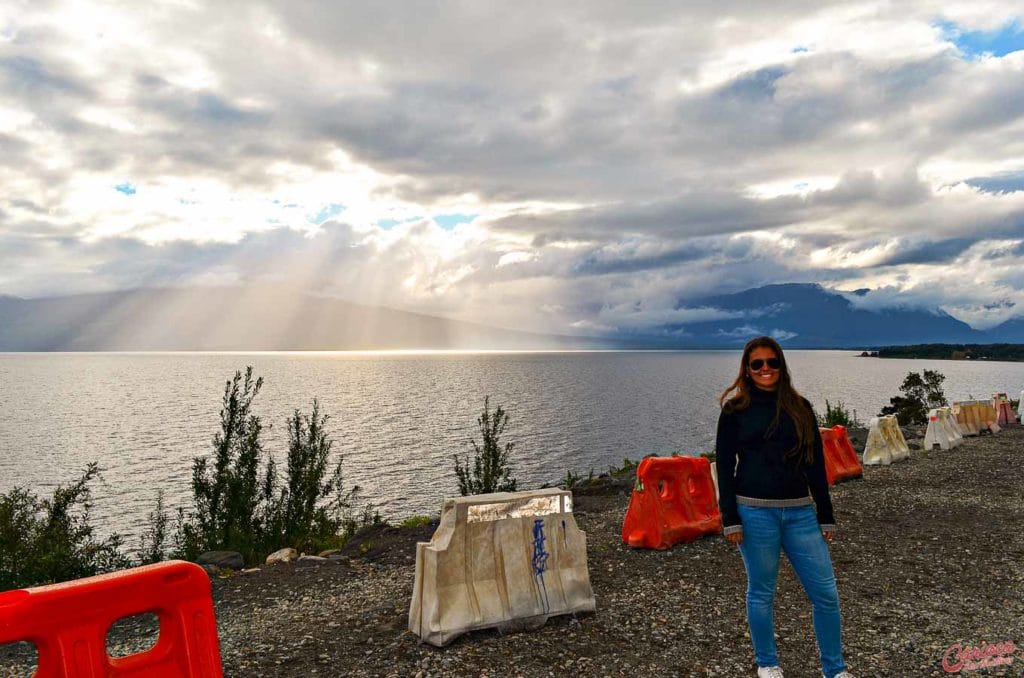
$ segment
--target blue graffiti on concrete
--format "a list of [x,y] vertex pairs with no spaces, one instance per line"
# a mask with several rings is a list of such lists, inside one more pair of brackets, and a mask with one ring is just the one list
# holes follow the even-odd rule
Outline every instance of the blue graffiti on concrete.
[[543,529],[544,525],[542,519],[536,519],[534,522],[533,537],[534,535],[534,543],[533,564],[535,575],[541,575],[545,572],[547,560],[550,554],[544,548],[546,539]]
[[544,611],[549,612],[550,608],[544,577],[548,558],[550,554],[546,551],[545,546],[544,523],[542,519],[535,519],[533,531],[534,543],[534,549],[532,561],[535,575],[541,595]]

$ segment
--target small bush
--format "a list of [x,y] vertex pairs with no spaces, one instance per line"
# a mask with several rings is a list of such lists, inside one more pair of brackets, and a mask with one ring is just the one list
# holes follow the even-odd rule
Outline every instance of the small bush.
[[946,377],[937,371],[924,370],[922,374],[914,372],[908,373],[900,387],[902,395],[892,397],[889,405],[882,408],[880,415],[895,415],[901,424],[927,424],[927,416],[930,409],[946,406],[948,402],[943,392],[942,385]]
[[593,484],[595,477],[595,473],[593,469],[591,469],[586,477],[568,470],[567,469],[566,477],[561,484],[561,488],[569,490]]
[[168,536],[167,528],[169,523],[169,519],[165,509],[163,490],[158,492],[155,509],[147,515],[147,527],[140,539],[139,558],[139,564],[149,564],[162,561],[166,555],[166,544]]
[[[259,417],[251,413],[252,403],[262,387],[263,378],[253,379],[252,367],[248,367],[244,376],[239,371],[226,384],[222,403],[220,431],[214,437],[212,458],[198,457],[193,460],[193,510],[188,514],[179,509],[175,542],[180,555],[191,560],[207,550],[231,550],[240,552],[248,563],[260,561],[266,554],[286,546],[310,552],[341,546],[360,526],[380,522],[380,517],[368,505],[360,516],[352,516],[351,508],[359,487],[343,491],[341,457],[332,465],[330,459],[332,443],[326,430],[327,416],[321,414],[317,399],[309,416],[297,410],[287,420],[289,443],[285,476],[280,480],[274,460],[264,452],[261,437],[264,427]],[[151,534],[156,535],[163,508],[158,505],[159,510],[151,516]],[[156,556],[156,549],[151,549],[149,555]]]
[[639,461],[632,460],[624,456],[622,466],[617,466],[611,465],[608,469],[608,474],[611,476],[618,476],[629,475],[634,474],[639,463]]
[[830,401],[826,399],[826,410],[824,415],[818,414],[818,420],[819,426],[830,428],[837,425],[841,425],[847,427],[861,427],[862,425],[857,418],[855,410],[851,412],[842,401],[838,401],[834,407]]
[[262,386],[262,377],[253,381],[252,367],[248,367],[243,381],[240,371],[226,384],[220,416],[222,429],[213,438],[214,451],[212,461],[206,457],[196,457],[193,461],[192,486],[194,510],[186,520],[182,514],[179,532],[179,548],[190,561],[206,550],[236,550],[248,561],[254,560],[261,545],[259,541],[260,489],[258,477],[263,451],[260,437],[263,427],[259,417],[251,413],[252,403]]
[[300,551],[312,551],[343,531],[348,511],[359,490],[357,485],[345,493],[342,480],[342,457],[338,455],[337,462],[329,472],[329,461],[332,444],[325,427],[329,417],[320,414],[318,401],[314,398],[312,412],[308,417],[296,410],[288,420],[289,446],[285,484],[279,487],[275,464],[271,458],[267,463],[262,494],[266,497],[263,541],[267,544],[286,544]]
[[428,525],[433,522],[433,518],[428,515],[420,515],[418,516],[414,516],[407,518],[401,522],[400,527],[406,529],[412,529]]
[[89,463],[80,477],[69,485],[58,486],[50,498],[42,499],[28,490],[16,488],[0,496],[0,590],[67,581],[131,566],[129,558],[121,551],[122,539],[117,533],[103,540],[97,539],[90,521],[91,495],[89,485],[99,474],[97,463]]
[[716,452],[712,451],[713,452],[703,452],[698,456],[706,458],[711,462],[715,462],[717,457]]
[[489,410],[489,397],[485,397],[484,409],[477,421],[482,438],[482,446],[474,440],[470,441],[474,451],[474,455],[471,466],[468,456],[463,464],[458,455],[454,455],[455,469],[460,494],[464,496],[500,492],[511,492],[517,489],[517,480],[511,476],[511,465],[510,458],[515,443],[509,442],[502,447],[501,439],[508,422],[508,415],[499,405],[493,413]]

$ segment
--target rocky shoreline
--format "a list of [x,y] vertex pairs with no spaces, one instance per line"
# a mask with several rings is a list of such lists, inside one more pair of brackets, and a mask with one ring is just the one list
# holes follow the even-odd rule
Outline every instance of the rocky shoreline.
[[[743,565],[737,550],[718,535],[663,551],[634,551],[622,545],[619,534],[631,480],[610,478],[576,493],[577,521],[588,537],[589,570],[598,606],[596,614],[553,618],[539,630],[505,633],[482,631],[464,636],[442,650],[421,643],[405,629],[413,579],[415,542],[430,540],[433,525],[407,529],[380,526],[359,534],[337,558],[274,565],[212,581],[224,670],[226,676],[656,676],[752,676],[756,672],[746,626]],[[888,467],[867,467],[863,478],[831,488],[839,530],[831,548],[842,606],[844,647],[850,670],[857,676],[943,676],[942,656],[952,645],[975,646],[1010,641],[1024,649],[1024,472],[1024,429],[1008,429],[997,435],[970,439],[952,451],[914,451],[911,459]],[[776,604],[776,625],[780,657],[788,678],[820,677],[809,604],[787,562],[781,567]],[[123,653],[147,642],[145,625],[124,624],[110,639]],[[1012,665],[961,671],[967,676],[1024,676],[1024,650],[1019,649]],[[0,663],[6,675],[30,675],[8,648]]]

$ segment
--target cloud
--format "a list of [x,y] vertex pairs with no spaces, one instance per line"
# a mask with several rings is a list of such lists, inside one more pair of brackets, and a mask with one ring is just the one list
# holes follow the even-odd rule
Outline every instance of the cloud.
[[1003,2],[775,2],[771,12],[740,1],[699,8],[673,3],[559,5],[444,2],[395,8],[374,3],[176,3],[143,10],[99,3],[39,3],[0,10],[0,293],[30,296],[156,285],[285,282],[360,301],[539,331],[683,330],[701,314],[687,300],[774,282],[813,281],[846,289],[873,288],[861,303],[940,307],[979,326],[1024,312],[1024,190],[1024,94],[1024,52],[1017,50],[1021,13]]

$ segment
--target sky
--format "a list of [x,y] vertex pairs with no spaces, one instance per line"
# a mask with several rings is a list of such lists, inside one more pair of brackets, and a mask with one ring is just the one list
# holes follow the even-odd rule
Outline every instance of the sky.
[[1024,314],[1024,2],[772,2],[641,2],[232,2],[6,1],[0,5],[0,294],[35,297],[138,288],[281,284],[342,299],[519,329],[567,334],[655,331],[662,325],[716,316],[692,300],[772,283],[813,281],[838,290],[871,289],[850,298],[863,307],[909,306],[942,310],[981,329]]

